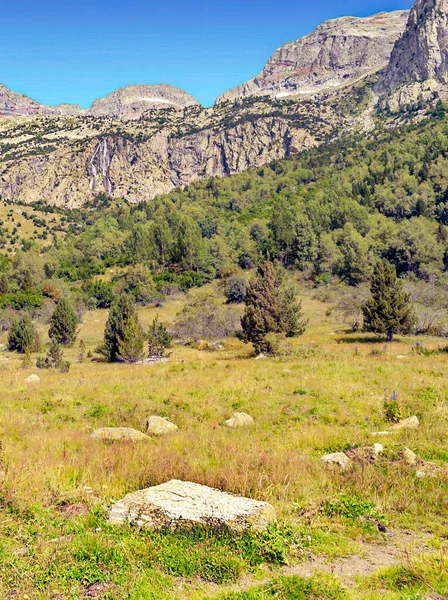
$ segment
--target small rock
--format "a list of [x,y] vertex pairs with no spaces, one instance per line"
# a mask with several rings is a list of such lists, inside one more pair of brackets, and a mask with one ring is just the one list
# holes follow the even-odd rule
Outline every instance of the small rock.
[[150,434],[157,435],[162,435],[176,431],[178,431],[178,427],[176,425],[165,418],[158,416],[151,416],[146,419],[146,432]]
[[436,477],[437,477],[437,475],[431,471],[417,470],[415,474],[417,478]]
[[145,434],[132,428],[122,427],[105,427],[94,430],[91,435],[92,439],[103,441],[130,441],[134,442],[141,441],[150,440],[151,438]]
[[255,358],[255,360],[262,360],[268,358],[262,353],[258,354]]
[[118,589],[116,585],[112,583],[108,582],[102,582],[98,583],[91,584],[85,587],[83,591],[83,598],[95,598],[97,599],[105,597],[107,595],[109,598],[109,592],[117,591]]
[[376,455],[382,454],[384,450],[384,448],[382,444],[378,443],[374,443],[373,446],[373,453]]
[[417,464],[418,460],[416,455],[413,451],[408,448],[404,448],[402,452],[402,456],[405,463],[411,466],[413,466]]
[[343,452],[339,452],[325,455],[320,459],[323,461],[332,464],[336,464],[343,469],[349,468],[351,461]]
[[405,429],[413,429],[418,428],[420,424],[418,418],[415,416],[414,416],[404,419],[393,425],[389,428],[389,431],[395,431]]
[[378,432],[372,432],[371,435],[374,436],[386,436],[391,434],[393,432],[387,431],[382,431]]
[[25,382],[28,383],[36,383],[40,382],[40,378],[35,374],[33,374],[26,378]]
[[109,523],[117,525],[130,524],[139,527],[146,527],[152,529],[175,528],[180,525],[189,526],[200,523],[220,528],[224,525],[235,531],[244,531],[249,529],[262,530],[276,520],[274,508],[268,503],[233,495],[205,486],[190,482],[172,480],[166,483],[129,494],[112,506],[109,515]]
[[225,424],[231,428],[237,428],[251,425],[254,423],[254,419],[246,413],[242,412],[235,412],[230,419],[226,420]]

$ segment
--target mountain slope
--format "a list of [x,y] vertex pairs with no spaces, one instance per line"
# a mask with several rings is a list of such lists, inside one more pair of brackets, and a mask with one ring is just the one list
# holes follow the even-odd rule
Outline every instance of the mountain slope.
[[66,104],[50,107],[37,102],[25,95],[14,92],[10,90],[4,85],[0,83],[0,117],[23,116],[28,116],[40,114],[47,115],[71,115],[80,114],[83,112],[80,106]]
[[236,87],[218,97],[217,102],[256,95],[267,95],[279,97],[296,94],[312,93],[346,83],[361,76],[384,67],[388,62],[394,43],[404,31],[409,11],[397,11],[390,13],[382,13],[365,18],[344,17],[325,22],[310,34],[296,41],[286,44],[276,51],[268,61],[260,74],[246,83]]
[[199,102],[192,96],[186,92],[167,84],[147,85],[131,85],[117,90],[102,98],[96,99],[88,110],[84,110],[78,105],[63,104],[58,106],[47,106],[39,103],[25,95],[16,93],[0,83],[0,117],[10,117],[43,115],[66,116],[77,116],[88,115],[98,117],[107,117],[126,120],[139,118],[146,110],[157,110],[161,108],[169,108],[180,110],[189,106],[200,106]]
[[50,204],[73,207],[86,203],[94,196],[102,193],[134,202],[149,200],[157,195],[205,177],[222,176],[258,166],[320,144],[348,124],[347,116],[338,114],[330,104],[324,101],[320,104],[276,102],[261,99],[257,102],[249,101],[239,106],[208,109],[192,106],[180,111],[167,110],[147,111],[141,119],[124,121],[108,118],[77,117],[65,118],[39,117],[19,123],[8,120],[0,121],[0,194],[5,200],[29,203],[42,200]]

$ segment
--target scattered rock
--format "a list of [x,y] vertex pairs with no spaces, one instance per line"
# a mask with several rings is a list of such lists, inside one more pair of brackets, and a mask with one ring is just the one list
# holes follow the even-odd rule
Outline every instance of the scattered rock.
[[374,443],[373,446],[373,453],[377,456],[383,453],[384,449],[383,445],[379,443]]
[[35,374],[33,374],[26,378],[25,382],[28,383],[36,383],[40,382],[40,378]]
[[58,511],[62,514],[69,517],[83,516],[89,513],[89,508],[86,504],[82,503],[77,503],[73,504],[69,504],[63,505],[58,508]]
[[374,436],[386,436],[391,434],[391,432],[389,431],[381,431],[377,432],[372,432],[371,435]]
[[132,428],[122,427],[105,427],[94,430],[91,435],[92,439],[104,441],[121,441],[125,440],[134,442],[141,441],[150,440],[151,438],[145,434]]
[[136,526],[154,529],[173,528],[180,525],[189,526],[200,523],[218,527],[226,526],[235,531],[244,531],[250,529],[263,530],[276,519],[274,508],[268,503],[233,495],[205,486],[190,482],[172,480],[166,483],[129,494],[112,506],[109,515],[109,523],[119,525],[130,523]]
[[417,464],[418,460],[416,455],[413,451],[408,448],[404,448],[402,452],[402,456],[404,461],[407,465],[413,466]]
[[167,362],[167,357],[155,356],[150,356],[136,363],[135,364],[139,365],[154,364]]
[[255,358],[255,360],[262,360],[267,358],[267,356],[262,353],[258,354]]
[[146,419],[146,432],[150,434],[157,435],[162,435],[176,431],[178,431],[178,427],[176,425],[165,418],[158,416],[151,416]]
[[436,477],[437,477],[436,473],[429,471],[421,470],[417,470],[415,474],[417,478]]
[[242,412],[235,412],[230,419],[226,420],[225,424],[231,428],[237,428],[251,425],[254,423],[254,419],[246,413]]
[[116,585],[110,582],[101,582],[99,583],[95,583],[88,586],[84,588],[83,593],[83,598],[101,598],[107,595],[112,591],[119,591]]
[[351,461],[343,452],[339,452],[325,455],[320,459],[323,461],[332,464],[336,464],[343,469],[349,468]]
[[418,428],[420,424],[418,418],[415,416],[411,416],[411,417],[404,419],[393,425],[389,428],[389,431],[395,431],[405,429],[413,429]]

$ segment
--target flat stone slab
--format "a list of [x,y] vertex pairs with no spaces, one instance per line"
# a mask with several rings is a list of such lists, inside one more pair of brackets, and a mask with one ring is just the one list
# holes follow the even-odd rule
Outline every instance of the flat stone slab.
[[257,530],[263,530],[272,522],[276,520],[275,509],[268,503],[254,500],[219,491],[219,490],[195,483],[176,480],[172,480],[166,483],[129,494],[112,506],[109,515],[109,523],[118,525],[129,524],[139,527],[154,529],[185,527],[201,524],[217,527],[226,526],[234,531]]
[[91,435],[92,439],[103,441],[131,441],[133,442],[149,440],[152,438],[141,432],[132,428],[122,427],[105,427],[94,430]]
[[178,427],[167,419],[159,416],[151,416],[146,419],[146,429],[147,433],[155,435],[163,435],[172,432],[178,431]]

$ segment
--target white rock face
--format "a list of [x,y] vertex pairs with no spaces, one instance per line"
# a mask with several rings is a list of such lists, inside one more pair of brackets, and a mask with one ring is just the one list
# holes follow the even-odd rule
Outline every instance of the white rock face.
[[405,429],[413,429],[418,428],[420,424],[418,418],[415,416],[411,416],[411,417],[404,419],[393,425],[389,428],[389,431],[397,431]]
[[344,469],[348,468],[351,464],[352,461],[342,452],[337,452],[339,453],[334,453],[323,456],[321,459],[323,461],[330,464],[335,464]]
[[166,483],[129,494],[112,506],[109,515],[109,523],[120,525],[129,523],[135,526],[156,529],[203,524],[214,526],[220,526],[225,525],[234,531],[242,531],[250,529],[261,530],[276,519],[275,510],[270,504],[222,492],[212,488],[194,483],[176,480],[172,480]]
[[389,13],[381,13],[366,18],[344,17],[324,22],[314,31],[301,39],[286,44],[276,51],[266,64],[263,70],[258,76],[218,97],[217,102],[250,96],[265,95],[281,98],[296,94],[310,94],[347,83],[365,74],[386,67],[395,42],[404,33],[409,11],[396,11]]
[[448,0],[416,0],[410,13],[405,33],[396,43],[392,52],[389,65],[384,80],[385,86],[392,87],[401,86],[432,79],[448,84]]
[[448,81],[448,0],[416,0],[410,13],[405,33],[396,43],[392,52],[389,64],[384,74],[379,80],[378,91],[386,96],[382,104],[395,112],[402,106],[418,102],[422,99],[431,100],[434,96],[434,92],[438,91],[441,96],[446,96]]
[[36,383],[40,382],[40,378],[35,374],[33,374],[26,378],[25,381],[27,383]]
[[226,420],[226,425],[231,428],[236,428],[248,426],[253,424],[254,420],[251,416],[246,413],[242,412],[235,412],[230,419]]
[[105,427],[94,430],[91,435],[92,439],[103,441],[130,441],[134,442],[151,440],[151,438],[145,434],[132,428],[122,427]]
[[147,433],[155,435],[162,435],[176,431],[178,431],[178,428],[175,424],[164,418],[159,416],[149,416],[146,421],[146,429]]

